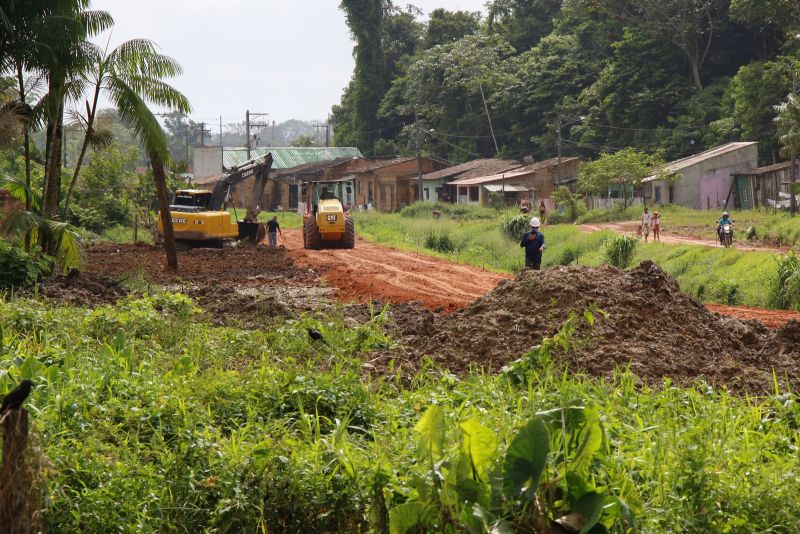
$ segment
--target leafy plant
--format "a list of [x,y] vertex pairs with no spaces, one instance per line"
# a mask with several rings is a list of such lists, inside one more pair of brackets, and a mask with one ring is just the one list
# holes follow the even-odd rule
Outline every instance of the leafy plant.
[[636,238],[629,236],[621,235],[610,238],[603,244],[603,261],[613,266],[623,269],[629,266],[633,258],[638,242]]
[[29,286],[37,281],[43,274],[48,272],[52,266],[52,260],[45,256],[35,256],[26,252],[21,248],[0,239],[0,290]]
[[778,269],[772,281],[770,291],[770,305],[775,308],[800,310],[800,257],[796,252],[792,251],[790,253],[777,259]]
[[501,228],[510,239],[518,240],[528,231],[531,217],[527,214],[520,214],[506,219],[501,222]]
[[430,232],[425,236],[424,247],[443,253],[451,253],[457,251],[457,246],[447,233]]

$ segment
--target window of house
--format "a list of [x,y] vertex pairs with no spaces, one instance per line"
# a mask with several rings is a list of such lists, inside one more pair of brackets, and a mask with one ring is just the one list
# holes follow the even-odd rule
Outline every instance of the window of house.
[[469,190],[469,198],[470,202],[478,202],[480,199],[479,194],[480,188],[478,187],[470,187]]
[[424,196],[425,200],[429,200],[430,198],[430,189],[426,187],[425,189],[424,187]]
[[654,202],[657,203],[661,203],[662,201],[662,190],[661,186],[655,186],[654,189]]

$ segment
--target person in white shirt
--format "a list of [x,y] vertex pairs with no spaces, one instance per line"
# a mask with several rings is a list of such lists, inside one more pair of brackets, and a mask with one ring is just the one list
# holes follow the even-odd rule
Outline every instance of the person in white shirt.
[[651,222],[652,216],[649,212],[649,209],[645,206],[642,218],[642,232],[644,236],[645,242],[647,242],[650,231]]

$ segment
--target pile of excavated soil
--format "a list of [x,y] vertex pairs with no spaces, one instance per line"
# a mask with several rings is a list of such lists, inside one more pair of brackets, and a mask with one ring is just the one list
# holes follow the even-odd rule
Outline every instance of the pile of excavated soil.
[[605,266],[591,268],[571,266],[524,273],[514,280],[503,281],[492,291],[465,308],[445,316],[426,316],[415,329],[407,328],[400,340],[401,347],[388,352],[383,360],[394,357],[398,365],[415,366],[425,355],[456,372],[475,366],[496,370],[523,355],[545,338],[556,334],[571,314],[582,316],[585,310],[602,310],[607,316],[596,313],[597,320],[592,328],[583,320],[574,336],[577,348],[561,356],[571,368],[610,378],[615,368],[628,366],[643,381],[657,385],[667,377],[680,384],[702,379],[715,385],[756,392],[772,391],[773,369],[780,381],[798,384],[800,376],[800,323],[793,320],[777,330],[770,330],[756,320],[743,321],[711,312],[695,299],[681,292],[676,281],[651,262],[645,262],[628,272]]
[[128,294],[128,290],[116,281],[100,275],[95,274],[83,273],[77,270],[71,270],[68,274],[53,276],[40,282],[36,290],[28,290],[28,294],[33,295],[36,291],[41,296],[76,306],[95,306],[105,304],[111,304]]

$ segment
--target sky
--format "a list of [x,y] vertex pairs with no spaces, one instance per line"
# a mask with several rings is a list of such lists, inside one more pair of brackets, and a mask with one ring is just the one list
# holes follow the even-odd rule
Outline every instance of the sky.
[[[115,20],[114,30],[99,37],[96,42],[112,47],[132,38],[147,38],[155,42],[163,53],[176,59],[184,69],[184,74],[168,81],[189,98],[193,108],[191,119],[212,124],[236,122],[244,121],[246,109],[256,113],[268,113],[266,120],[280,122],[291,119],[325,120],[333,104],[337,103],[353,72],[353,43],[337,0],[93,0],[92,9],[109,11]],[[410,0],[426,14],[439,7],[453,10],[485,11],[485,0]],[[406,5],[408,0],[396,0],[396,5]]]

